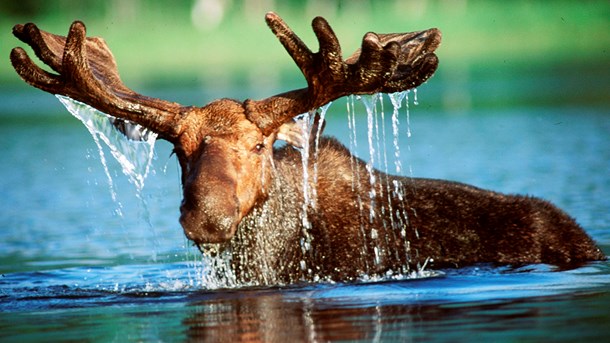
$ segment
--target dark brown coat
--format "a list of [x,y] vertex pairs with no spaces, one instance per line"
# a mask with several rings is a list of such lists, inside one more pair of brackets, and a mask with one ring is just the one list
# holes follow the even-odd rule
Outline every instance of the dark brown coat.
[[[343,145],[331,138],[322,138],[317,160],[309,162],[309,176],[315,174],[313,165],[317,162],[318,182],[313,185],[317,194],[315,205],[307,207],[308,228],[302,221],[303,197],[301,154],[289,145],[276,152],[272,186],[266,201],[258,205],[242,221],[234,238],[226,246],[232,253],[232,265],[240,282],[269,283],[290,283],[305,280],[328,279],[337,281],[355,279],[366,275],[370,277],[394,275],[418,270],[425,265],[429,268],[454,268],[485,262],[516,265],[546,263],[565,268],[575,267],[588,261],[605,259],[604,255],[582,228],[564,212],[548,202],[537,198],[517,195],[506,195],[451,181],[393,176],[375,171],[375,197],[371,199],[370,176],[363,161],[354,159]],[[308,236],[311,245],[308,250],[303,246]]]

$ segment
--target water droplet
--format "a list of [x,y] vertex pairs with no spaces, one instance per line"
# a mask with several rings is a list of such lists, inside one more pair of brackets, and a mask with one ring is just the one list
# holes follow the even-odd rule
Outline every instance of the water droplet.
[[413,104],[417,106],[418,105],[419,105],[418,101],[417,92],[417,88],[414,88],[413,91],[414,97]]
[[376,265],[379,265],[380,263],[380,258],[379,249],[376,245],[373,249],[374,251],[374,261]]

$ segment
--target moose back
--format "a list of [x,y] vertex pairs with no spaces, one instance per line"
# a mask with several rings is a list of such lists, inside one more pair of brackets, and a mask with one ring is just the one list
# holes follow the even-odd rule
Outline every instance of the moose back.
[[[505,264],[548,263],[566,269],[606,257],[573,218],[548,202],[532,197],[502,194],[451,181],[400,177],[367,170],[365,163],[354,159],[345,147],[332,138],[322,138],[315,143],[319,149],[308,165],[317,167],[317,178],[303,188],[304,173],[300,154],[292,145],[314,144],[294,134],[294,117],[318,108],[337,98],[351,94],[391,93],[416,87],[430,78],[439,65],[435,52],[442,36],[437,29],[397,34],[366,33],[358,51],[344,59],[337,38],[326,20],[320,17],[313,19],[312,26],[319,43],[319,52],[312,52],[276,13],[267,13],[266,22],[306,77],[307,87],[258,100],[219,99],[203,107],[187,106],[141,95],[122,84],[113,55],[102,38],[86,37],[85,24],[75,21],[65,37],[42,31],[35,24],[15,25],[13,35],[31,46],[36,55],[56,73],[51,73],[37,66],[22,48],[13,48],[10,57],[15,70],[28,83],[47,92],[63,95],[87,104],[120,120],[136,123],[158,133],[159,137],[172,143],[181,167],[183,195],[179,218],[185,235],[204,251],[223,250],[231,255],[231,269],[240,284],[283,284],[321,279],[350,280],[364,276],[401,274],[428,266],[436,268],[457,267],[487,262]],[[303,206],[307,187],[317,195],[313,206]],[[273,144],[279,138],[291,144],[274,151]],[[372,191],[375,195],[373,201],[361,201],[369,198]]]

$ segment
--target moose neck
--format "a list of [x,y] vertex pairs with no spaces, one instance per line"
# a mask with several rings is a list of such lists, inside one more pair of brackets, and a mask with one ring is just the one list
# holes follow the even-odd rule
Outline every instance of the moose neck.
[[[561,266],[573,266],[586,261],[605,259],[604,255],[577,223],[564,212],[545,201],[535,198],[502,194],[451,181],[391,176],[374,170],[370,175],[365,163],[352,157],[347,149],[334,139],[324,138],[320,140],[316,163],[318,175],[316,182],[309,179],[316,198],[304,207],[303,172],[300,153],[289,146],[275,152],[272,183],[266,198],[258,203],[241,222],[235,235],[227,245],[232,255],[231,266],[239,285],[279,285],[322,280],[335,281],[351,281],[363,278],[407,277],[429,267],[436,269],[492,262],[507,264],[549,263]],[[313,174],[314,161],[310,160],[308,174]]]
[[[333,139],[323,138],[320,143],[320,154],[308,164],[311,190],[317,200],[304,205],[303,169],[301,165],[301,154],[290,146],[276,151],[274,174],[267,198],[256,206],[241,222],[235,236],[228,244],[232,257],[231,264],[240,284],[284,284],[302,281],[315,281],[319,279],[338,280],[354,279],[363,275],[379,275],[391,270],[396,273],[408,272],[407,252],[408,242],[398,247],[388,245],[388,235],[395,235],[393,215],[381,216],[382,212],[392,213],[387,196],[388,182],[392,182],[389,176],[375,172],[380,182],[375,185],[378,198],[371,201],[369,175],[363,162],[353,159],[345,147]],[[317,182],[313,182],[314,168],[318,173]],[[352,258],[346,258],[345,251],[352,252]],[[336,207],[332,204],[346,204],[350,206]]]
[[[305,276],[299,266],[304,257],[299,244],[302,230],[302,212],[303,194],[299,179],[303,174],[298,159],[281,159],[276,159],[270,186],[265,200],[258,203],[247,216],[242,219],[235,235],[228,244],[232,257],[231,264],[240,284],[285,284],[300,280]],[[289,147],[283,150],[293,149]]]

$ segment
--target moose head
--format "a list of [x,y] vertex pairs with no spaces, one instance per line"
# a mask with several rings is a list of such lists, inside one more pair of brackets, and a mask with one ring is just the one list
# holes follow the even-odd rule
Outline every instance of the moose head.
[[291,56],[307,80],[307,87],[258,100],[237,101],[229,99],[217,100],[203,107],[183,106],[179,104],[138,94],[125,86],[121,81],[113,55],[103,39],[96,37],[87,37],[83,22],[76,21],[71,25],[67,38],[40,30],[35,24],[15,25],[13,34],[32,47],[36,55],[56,73],[47,72],[36,65],[22,48],[14,48],[11,53],[11,61],[18,74],[28,83],[46,92],[63,95],[84,103],[120,119],[136,123],[158,133],[159,137],[172,143],[182,171],[183,199],[180,209],[180,222],[187,237],[197,243],[220,243],[232,238],[240,222],[258,202],[265,201],[273,170],[273,144],[276,139],[287,139],[285,128],[291,125],[294,117],[320,107],[333,100],[346,95],[404,91],[422,84],[435,72],[439,61],[433,51],[440,45],[441,35],[437,29],[398,34],[377,34],[370,32],[364,35],[361,48],[344,60],[338,39],[325,19],[317,16],[311,25],[319,43],[319,51],[313,53],[277,14],[269,13],[265,16],[267,24]]

